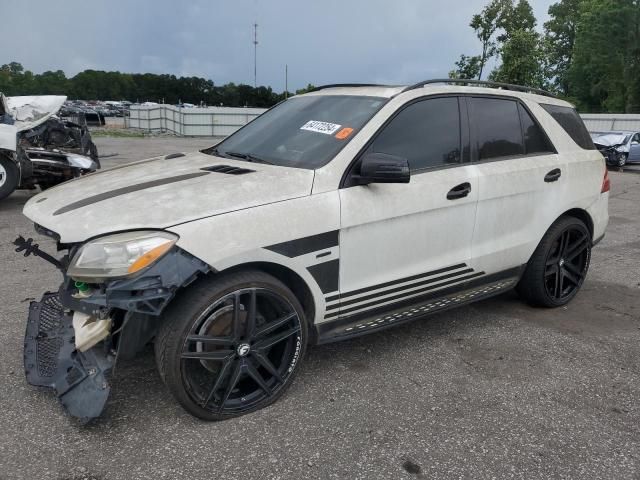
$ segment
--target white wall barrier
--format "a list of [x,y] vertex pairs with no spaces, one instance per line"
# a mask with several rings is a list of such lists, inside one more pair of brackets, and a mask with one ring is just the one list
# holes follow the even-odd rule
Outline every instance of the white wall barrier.
[[590,132],[598,132],[622,130],[640,131],[640,114],[581,114],[582,119]]
[[[267,110],[259,108],[212,107],[202,108],[182,108],[170,105],[159,105],[149,106],[133,105],[130,110],[130,114],[125,123],[126,127],[140,129],[152,132],[167,132],[182,136],[207,136],[226,137]],[[595,132],[617,130],[631,130],[640,131],[640,114],[580,114],[590,132]]]
[[171,105],[155,105],[151,106],[131,105],[130,114],[126,121],[126,127],[140,129],[152,132],[167,132],[182,136],[208,136],[221,137],[228,136],[265,111],[267,109],[254,108],[213,107],[201,108],[182,108]]

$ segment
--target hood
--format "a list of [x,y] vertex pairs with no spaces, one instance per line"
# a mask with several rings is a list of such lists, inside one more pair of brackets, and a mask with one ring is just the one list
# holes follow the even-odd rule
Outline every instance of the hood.
[[66,100],[66,96],[43,95],[41,96],[23,96],[3,97],[3,103],[7,113],[12,116],[15,121],[15,125],[18,131],[24,131],[29,130],[43,123],[49,118],[58,112]]
[[312,188],[314,171],[245,162],[195,152],[186,155],[177,154],[154,158],[97,172],[62,184],[37,195],[28,201],[23,212],[30,220],[58,234],[62,243],[79,242],[102,234],[134,229],[161,229],[202,218],[309,195]]
[[630,134],[616,133],[610,133],[606,134],[593,135],[592,137],[594,144],[600,145],[604,147],[619,146],[625,144],[630,136]]

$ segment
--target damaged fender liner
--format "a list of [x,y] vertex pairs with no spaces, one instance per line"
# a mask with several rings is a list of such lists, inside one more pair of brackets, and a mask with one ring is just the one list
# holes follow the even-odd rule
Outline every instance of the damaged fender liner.
[[[178,289],[192,283],[199,275],[214,271],[207,264],[176,247],[148,269],[134,277],[110,281],[86,298],[76,298],[72,296],[75,291],[73,280],[67,276],[57,293],[45,293],[40,302],[31,302],[24,343],[24,364],[27,381],[32,385],[53,388],[68,413],[84,422],[99,416],[105,407],[110,389],[108,379],[117,359],[133,357],[155,334],[160,325],[159,315],[171,300]],[[84,353],[75,348],[75,334],[72,321],[72,311],[77,311],[100,318],[110,315],[114,309],[125,311],[123,322],[117,333],[118,342],[114,342],[115,332]]]

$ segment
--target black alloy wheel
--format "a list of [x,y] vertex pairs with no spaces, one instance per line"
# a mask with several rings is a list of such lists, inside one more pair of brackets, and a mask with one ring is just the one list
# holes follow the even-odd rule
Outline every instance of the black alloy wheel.
[[561,302],[566,298],[573,296],[583,283],[586,276],[590,253],[591,240],[587,231],[579,226],[572,226],[561,232],[550,250],[545,263],[545,285],[548,296],[557,302]]
[[577,293],[583,285],[588,271],[591,255],[592,239],[590,231],[582,220],[569,216],[565,216],[558,219],[549,229],[543,237],[527,264],[525,271],[516,288],[521,297],[534,306],[557,307],[567,304]]
[[[170,312],[164,331],[159,334],[156,349],[160,372],[174,395],[190,413],[207,420],[218,420],[244,414],[268,405],[277,399],[288,386],[305,350],[307,329],[301,307],[289,289],[274,278],[260,272],[250,272],[245,274],[233,275],[222,282],[204,282],[205,292],[200,288],[187,293],[187,298],[178,299],[179,309]],[[208,293],[208,300],[199,304],[199,312],[192,316],[188,310],[202,293]],[[182,318],[174,318],[176,313]]]

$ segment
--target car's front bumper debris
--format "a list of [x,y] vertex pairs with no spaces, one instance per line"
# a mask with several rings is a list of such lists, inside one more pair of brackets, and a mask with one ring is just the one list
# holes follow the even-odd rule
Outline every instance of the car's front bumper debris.
[[75,342],[75,335],[71,313],[65,310],[60,301],[57,293],[45,293],[40,302],[31,302],[29,312],[24,345],[24,364],[27,381],[32,385],[53,388],[68,413],[84,422],[99,416],[104,408],[110,391],[107,379],[115,360],[101,343],[83,352],[76,349]]

